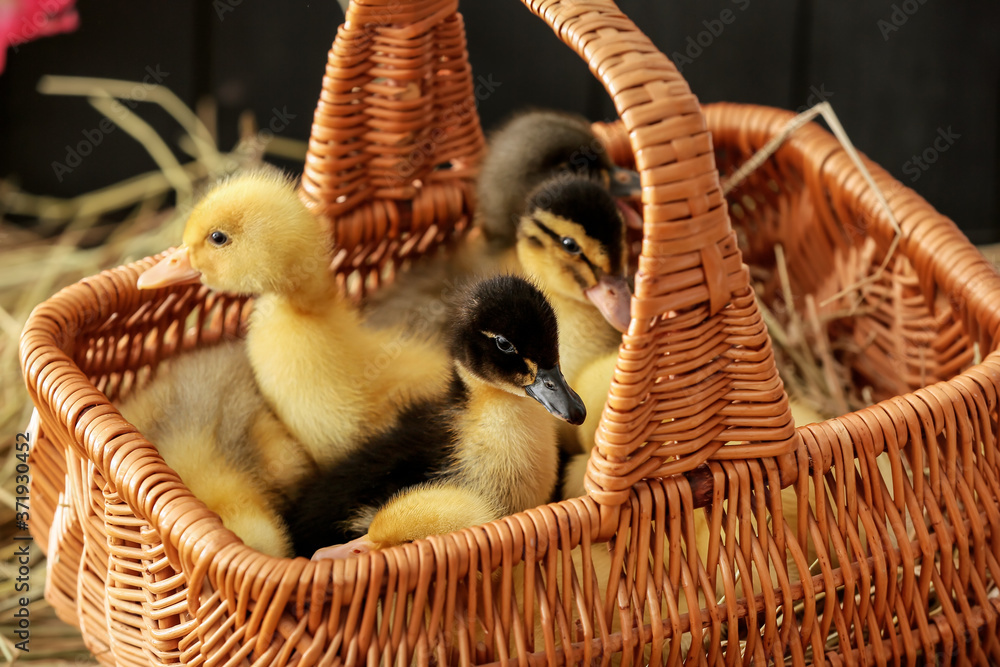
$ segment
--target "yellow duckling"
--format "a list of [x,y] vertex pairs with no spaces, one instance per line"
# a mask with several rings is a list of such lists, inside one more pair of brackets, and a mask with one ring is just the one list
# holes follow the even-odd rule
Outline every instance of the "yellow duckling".
[[560,372],[557,322],[553,310],[539,290],[520,277],[503,276],[480,282],[464,293],[453,319],[451,352],[454,368],[449,396],[427,406],[416,405],[400,420],[399,429],[367,442],[352,458],[326,470],[305,485],[300,499],[289,518],[298,554],[367,532],[359,541],[317,553],[317,557],[334,557],[393,545],[445,531],[475,525],[548,502],[556,486],[558,458],[555,424],[549,413],[573,424],[584,421],[584,407]]
[[247,350],[260,389],[281,420],[317,463],[325,465],[343,456],[364,439],[391,426],[400,406],[436,395],[446,389],[448,356],[435,346],[409,338],[399,330],[377,330],[364,327],[359,313],[340,293],[329,270],[328,244],[320,225],[296,195],[292,181],[271,171],[254,171],[222,182],[196,205],[186,224],[182,245],[140,277],[139,288],[152,288],[198,280],[217,291],[257,295],[247,337]]
[[249,546],[271,556],[291,556],[291,540],[279,513],[286,499],[275,488],[308,472],[308,468],[294,464],[307,459],[267,406],[257,388],[242,342],[226,342],[214,347],[195,351],[166,362],[149,384],[136,390],[119,405],[121,414],[155,445],[166,463],[177,472],[191,491],[222,519],[224,525],[235,533]]

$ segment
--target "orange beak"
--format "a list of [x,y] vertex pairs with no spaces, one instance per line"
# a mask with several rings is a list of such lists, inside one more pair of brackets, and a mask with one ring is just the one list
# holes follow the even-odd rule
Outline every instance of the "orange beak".
[[633,206],[620,199],[615,199],[616,205],[623,217],[625,221],[627,228],[639,230],[643,230],[643,219]]
[[336,559],[346,558],[370,552],[378,549],[378,545],[369,539],[367,534],[362,536],[344,544],[325,547],[318,550],[313,555],[311,560]]
[[189,251],[187,246],[182,245],[171,252],[159,262],[140,275],[137,281],[137,288],[142,289],[154,289],[171,285],[180,285],[198,282],[202,274],[193,268],[190,262]]
[[624,333],[628,331],[631,319],[630,311],[631,301],[631,294],[626,280],[621,277],[604,276],[596,285],[584,291],[589,300],[593,303],[615,329]]

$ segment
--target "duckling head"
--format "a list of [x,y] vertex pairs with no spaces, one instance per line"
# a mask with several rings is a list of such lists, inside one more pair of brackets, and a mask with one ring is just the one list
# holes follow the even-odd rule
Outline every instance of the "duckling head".
[[586,416],[586,409],[581,399],[567,383],[559,367],[558,328],[555,313],[544,295],[528,281],[516,276],[499,276],[476,283],[459,300],[451,334],[451,354],[460,374],[465,380],[490,385],[519,396],[527,396],[537,401],[554,415],[572,424],[582,424]]
[[325,272],[328,263],[327,244],[321,226],[295,194],[293,182],[276,169],[250,171],[224,180],[202,198],[192,211],[185,226],[182,245],[139,277],[138,287],[147,289],[199,281],[215,290],[240,294],[295,293],[312,284]]
[[489,149],[482,165],[478,186],[480,216],[479,224],[488,240],[497,247],[508,247],[515,242],[517,215],[522,211],[526,195],[539,183],[555,175],[585,177],[599,183],[615,197],[637,199],[641,193],[639,175],[633,171],[616,167],[586,119],[578,115],[552,110],[532,110],[515,116],[491,135]]
[[618,205],[606,189],[592,180],[575,177],[558,176],[541,183],[529,196],[527,206],[518,226],[517,255],[526,272],[536,276],[551,293],[573,300],[593,303],[616,330],[626,331],[630,321],[630,291],[626,280],[627,266],[626,223]]

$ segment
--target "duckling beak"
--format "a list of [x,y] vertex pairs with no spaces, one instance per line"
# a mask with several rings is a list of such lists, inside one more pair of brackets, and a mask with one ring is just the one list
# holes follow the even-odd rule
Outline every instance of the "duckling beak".
[[327,559],[339,559],[346,558],[370,552],[378,549],[378,545],[371,541],[367,534],[362,536],[344,544],[330,546],[319,549],[313,554],[311,560],[315,561]]
[[584,293],[614,328],[623,333],[627,332],[631,320],[630,309],[631,294],[625,278],[608,276],[606,275],[594,286],[584,291]]
[[643,230],[643,218],[631,204],[627,203],[624,199],[618,198],[615,203],[624,220],[628,229]]
[[137,283],[138,289],[154,289],[166,286],[188,284],[196,282],[200,279],[201,273],[193,268],[190,262],[189,250],[187,246],[182,245],[170,253],[156,264],[139,276]]
[[576,425],[582,424],[586,417],[586,407],[579,395],[568,385],[557,364],[554,368],[546,370],[538,370],[535,381],[530,385],[524,387],[527,395],[539,402],[553,415],[571,424]]
[[609,192],[613,197],[629,199],[640,199],[642,194],[640,174],[635,171],[618,167],[612,167],[610,173]]

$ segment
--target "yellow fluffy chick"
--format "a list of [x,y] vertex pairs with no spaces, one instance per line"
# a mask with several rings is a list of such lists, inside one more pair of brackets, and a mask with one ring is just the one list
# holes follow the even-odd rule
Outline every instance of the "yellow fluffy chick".
[[260,389],[283,423],[321,465],[338,460],[369,435],[391,426],[399,409],[410,402],[438,394],[445,389],[448,375],[448,356],[437,347],[409,337],[399,330],[377,330],[365,327],[357,310],[341,295],[328,268],[331,255],[321,226],[296,195],[292,181],[269,170],[244,173],[221,183],[198,203],[187,221],[181,246],[139,278],[142,289],[197,280],[218,291],[257,295],[247,338],[248,352]]
[[227,342],[214,347],[195,351],[164,363],[149,385],[137,389],[118,406],[122,415],[155,445],[166,463],[179,474],[192,493],[220,516],[224,524],[252,548],[272,556],[291,556],[291,545],[287,530],[279,514],[284,499],[266,479],[285,481],[301,477],[307,470],[301,467],[307,458],[268,408],[258,390],[242,342]]

